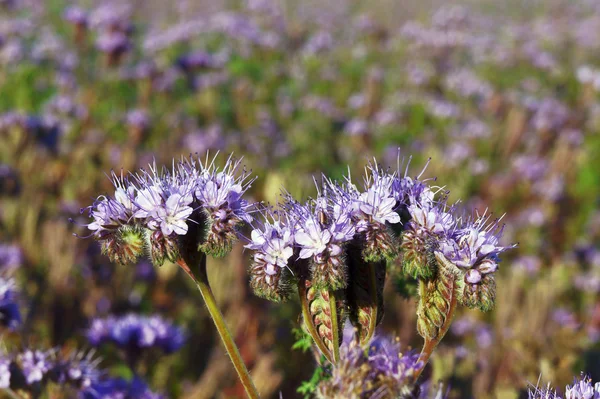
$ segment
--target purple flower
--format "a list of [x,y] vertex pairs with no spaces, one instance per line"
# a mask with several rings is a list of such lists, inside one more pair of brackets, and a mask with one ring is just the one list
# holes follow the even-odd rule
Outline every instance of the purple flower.
[[[575,379],[573,385],[566,385],[564,399],[600,399],[600,382],[594,383],[590,377],[586,376],[582,373],[580,377]],[[555,392],[557,391],[551,389],[549,385],[546,389],[536,387],[528,391],[528,399],[560,399],[564,398]]]
[[0,354],[0,389],[5,389],[10,387],[10,381],[11,375],[10,366],[11,362],[9,358],[6,357],[2,354]]
[[99,346],[105,343],[112,343],[125,350],[135,354],[139,353],[143,349],[155,347],[160,349],[166,353],[171,353],[177,351],[185,343],[185,335],[182,329],[165,320],[159,316],[153,316],[149,317],[131,314],[120,317],[110,317],[103,319],[97,319],[93,320],[86,334],[87,338],[91,345],[95,346]]
[[360,202],[359,208],[362,212],[370,217],[374,221],[382,224],[389,223],[394,224],[400,222],[400,216],[395,210],[397,206],[397,201],[392,192],[393,178],[385,175],[381,176],[379,173],[373,172],[373,181],[368,188],[366,192],[362,193],[359,198]]
[[88,13],[81,8],[77,6],[70,6],[65,9],[63,13],[63,17],[65,20],[74,24],[85,26],[88,22]]
[[17,293],[15,289],[15,283],[13,279],[0,276],[0,325],[14,330],[21,322],[21,316],[17,302]]
[[482,274],[486,274],[495,272],[497,268],[498,255],[506,250],[515,246],[499,246],[499,240],[502,235],[502,229],[499,225],[499,219],[488,224],[489,217],[484,215],[472,221],[467,223],[462,227],[457,229],[448,235],[448,239],[441,243],[441,248],[446,258],[453,262],[456,266],[467,269],[475,269]]
[[93,357],[94,353],[91,351],[87,353],[83,352],[75,353],[66,359],[57,359],[49,372],[53,381],[61,385],[67,384],[78,389],[88,389],[92,384],[98,380],[100,373],[97,367],[101,360]]
[[400,344],[398,339],[393,340],[387,336],[379,335],[374,338],[369,344],[368,359],[370,365],[374,373],[391,377],[397,381],[399,385],[408,381],[420,365],[418,361],[419,356],[417,352],[413,351],[403,354],[400,352]]
[[140,399],[161,399],[165,396],[152,392],[144,381],[136,377],[131,381],[127,381],[121,378],[108,378],[95,382],[89,387],[81,392],[79,396],[80,399],[119,399],[123,398]]
[[23,254],[21,250],[18,246],[14,245],[4,244],[0,244],[0,271],[5,270],[5,271],[12,270],[19,267],[23,264]]
[[17,356],[17,361],[28,385],[31,385],[42,381],[53,365],[52,361],[53,351],[27,350]]
[[252,264],[250,270],[252,288],[260,296],[274,300],[283,299],[285,295],[285,281],[282,280],[281,275],[285,268],[289,267],[290,261],[294,253],[294,245],[293,226],[285,219],[281,220],[277,215],[270,211],[266,211],[264,214],[265,221],[252,229],[250,242],[245,247],[254,251]]
[[363,399],[377,397],[405,397],[415,390],[413,376],[420,365],[417,352],[400,353],[399,341],[382,336],[378,336],[373,339],[366,350],[358,345],[354,340],[349,343],[343,343],[340,349],[340,360],[332,369],[330,378],[320,383],[317,388],[318,397],[352,398]]
[[295,234],[295,242],[301,247],[300,258],[304,259],[320,255],[327,249],[327,244],[330,242],[332,235],[330,231],[323,228],[319,222],[314,219],[316,218],[312,216],[304,220],[302,224],[297,226]]

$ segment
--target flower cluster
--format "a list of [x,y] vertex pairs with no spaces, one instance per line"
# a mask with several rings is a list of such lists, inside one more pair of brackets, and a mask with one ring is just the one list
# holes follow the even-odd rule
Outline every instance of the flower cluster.
[[153,316],[147,317],[134,314],[130,314],[120,317],[109,317],[102,319],[97,319],[93,320],[86,334],[90,344],[97,347],[105,343],[112,343],[129,353],[137,354],[145,349],[154,348],[158,348],[166,353],[173,353],[182,347],[185,342],[185,334],[182,329],[165,320],[159,316]]
[[[580,377],[575,379],[572,385],[567,385],[565,389],[564,399],[600,399],[600,382],[593,383],[592,379],[582,374]],[[528,399],[563,399],[563,397],[549,387],[542,389],[537,387],[528,391]]]
[[98,379],[101,374],[97,367],[99,360],[93,358],[93,353],[76,353],[67,357],[58,356],[55,350],[45,351],[28,349],[14,355],[0,355],[0,388],[9,388],[15,390],[36,391],[50,381],[56,384],[79,391],[87,389]]
[[0,353],[0,389],[7,389],[37,393],[49,382],[61,386],[61,393],[73,392],[73,396],[83,399],[120,398],[158,399],[164,396],[153,393],[143,381],[136,377],[131,381],[108,377],[104,371],[98,368],[100,358],[94,358],[93,352],[78,352],[68,356],[61,356],[54,350],[47,351],[27,349],[20,353],[9,355]]
[[221,171],[215,164],[216,158],[202,162],[193,158],[182,160],[169,171],[165,168],[159,171],[154,164],[148,169],[126,177],[112,174],[112,181],[115,187],[114,197],[101,196],[88,209],[93,221],[87,225],[94,237],[102,242],[103,252],[114,261],[121,263],[133,263],[147,248],[154,263],[160,266],[166,259],[175,262],[181,256],[180,252],[184,236],[187,250],[190,242],[196,245],[197,249],[214,256],[223,256],[229,252],[237,237],[239,224],[253,220],[250,214],[253,206],[241,197],[253,182],[244,170],[239,176],[240,161],[235,161],[230,157]]
[[17,292],[15,288],[15,283],[13,279],[0,276],[0,326],[6,327],[10,329],[16,328],[21,323],[21,313],[20,313],[17,301]]
[[413,179],[408,174],[408,167],[402,172],[400,159],[396,171],[383,170],[375,163],[367,165],[363,191],[359,190],[348,175],[341,184],[323,176],[317,197],[301,204],[286,193],[284,202],[278,211],[263,211],[265,222],[254,224],[250,242],[246,247],[254,251],[251,269],[251,284],[257,295],[276,301],[287,298],[291,286],[297,285],[308,330],[330,361],[334,361],[340,334],[334,333],[335,325],[339,330],[347,316],[359,332],[361,344],[367,343],[383,315],[383,288],[386,276],[386,264],[402,254],[403,278],[422,281],[419,297],[418,330],[427,339],[441,339],[451,320],[456,303],[486,311],[492,308],[495,300],[495,282],[492,274],[498,269],[499,254],[510,248],[498,244],[503,231],[498,222],[485,215],[472,219],[455,216],[457,205],[447,205],[447,193],[442,188],[429,186],[427,179],[421,179],[423,172]]
[[372,341],[368,348],[361,347],[355,340],[343,344],[340,350],[340,361],[331,369],[331,377],[321,382],[317,388],[317,397],[330,399],[339,398],[351,398],[356,399],[378,397],[384,398],[409,397],[419,388],[415,385],[413,378],[420,365],[417,353],[413,352],[401,353],[398,339],[393,340],[385,336],[377,336]]

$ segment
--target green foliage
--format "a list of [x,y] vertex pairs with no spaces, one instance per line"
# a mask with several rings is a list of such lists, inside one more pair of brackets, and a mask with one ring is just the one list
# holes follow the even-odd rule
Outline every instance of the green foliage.
[[303,352],[307,352],[312,348],[313,342],[311,336],[301,328],[292,328],[292,332],[296,341],[292,346],[292,350],[300,350]]
[[[324,381],[328,378],[328,374],[322,365],[317,366],[310,379],[307,381],[302,382],[300,386],[297,390],[298,393],[304,395],[304,399],[308,399],[312,397],[316,390],[320,382]],[[322,362],[325,360],[323,356]]]

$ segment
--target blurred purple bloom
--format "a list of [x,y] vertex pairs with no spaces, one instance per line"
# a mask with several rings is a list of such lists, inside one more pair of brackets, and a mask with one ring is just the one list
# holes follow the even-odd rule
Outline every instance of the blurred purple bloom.
[[11,362],[9,358],[6,357],[2,354],[0,354],[0,389],[5,389],[10,387],[10,381],[11,375],[10,366]]
[[182,329],[165,320],[159,316],[142,316],[134,314],[129,314],[121,317],[115,317],[111,316],[104,319],[97,319],[93,320],[86,334],[87,338],[91,345],[95,346],[99,346],[105,343],[112,343],[129,352],[138,353],[144,349],[156,347],[167,353],[171,353],[180,349],[185,344],[185,335]]
[[53,352],[50,351],[46,352],[38,350],[26,350],[26,351],[18,355],[17,358],[18,363],[28,385],[31,385],[42,381],[54,363],[52,363]]
[[14,330],[21,322],[21,316],[17,302],[17,294],[15,282],[12,278],[7,278],[0,276],[0,325]]
[[0,271],[12,270],[22,265],[24,261],[22,250],[16,245],[4,244],[0,244]]
[[138,377],[136,377],[131,381],[127,381],[121,378],[108,378],[96,382],[79,394],[79,399],[163,399],[164,396],[151,391],[145,382]]

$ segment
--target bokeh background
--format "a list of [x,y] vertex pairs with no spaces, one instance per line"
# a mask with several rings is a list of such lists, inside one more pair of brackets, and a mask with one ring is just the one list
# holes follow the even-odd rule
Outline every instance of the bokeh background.
[[[88,235],[86,214],[80,213],[98,194],[113,192],[108,173],[134,170],[155,160],[159,165],[193,153],[234,152],[257,177],[248,194],[253,200],[276,203],[283,187],[300,200],[315,194],[313,174],[340,178],[349,169],[358,180],[367,161],[375,157],[381,165],[396,168],[399,146],[403,157],[412,156],[409,172],[416,176],[431,157],[425,176],[434,178],[468,209],[505,216],[504,244],[519,242],[518,248],[505,253],[499,274],[496,308],[490,313],[462,310],[432,360],[431,376],[450,384],[452,398],[519,398],[531,383],[566,385],[582,370],[600,380],[600,2],[593,0],[501,1],[303,1],[281,0],[216,1],[126,1],[0,0],[0,268],[17,279],[24,321],[17,330],[0,329],[1,348],[54,347],[66,351],[89,347],[84,334],[94,318],[128,313],[159,314],[187,330],[187,343],[172,355],[149,354],[137,372],[154,388],[172,398],[241,398],[244,394],[193,284],[172,264],[155,269],[145,260],[135,265],[112,265],[93,240],[73,237]],[[241,244],[224,261],[209,260],[209,277],[220,304],[263,397],[304,397],[295,390],[311,377],[316,364],[311,353],[292,349],[299,324],[299,303],[274,304],[252,296],[246,271],[250,257]],[[397,295],[392,275],[386,287],[386,314],[380,331],[398,335],[406,346],[421,348],[415,325],[415,301]],[[114,348],[101,347],[102,366],[118,377],[133,375]]]

